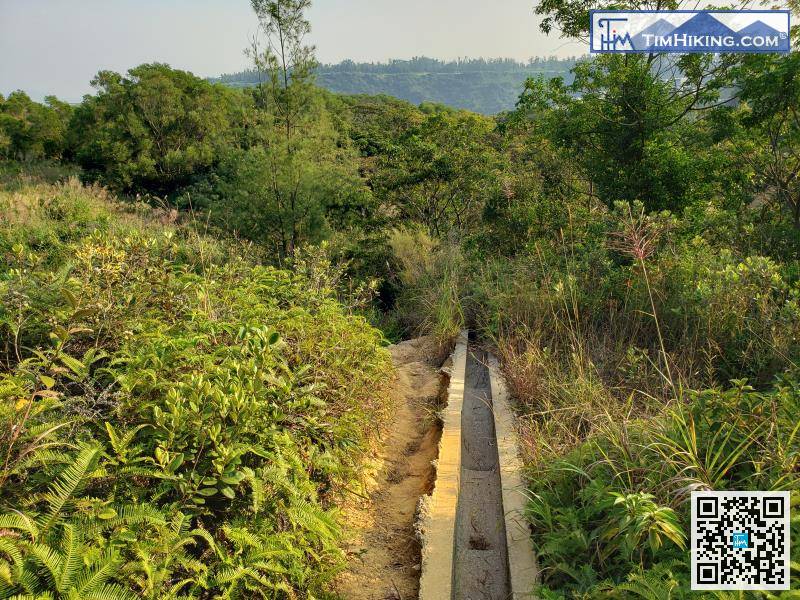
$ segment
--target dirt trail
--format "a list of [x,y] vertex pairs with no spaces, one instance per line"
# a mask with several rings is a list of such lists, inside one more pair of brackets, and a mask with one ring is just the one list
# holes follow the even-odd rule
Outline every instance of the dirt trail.
[[436,404],[443,388],[442,376],[436,362],[436,346],[430,338],[419,338],[395,345],[390,348],[398,376],[394,389],[395,417],[384,433],[385,437],[376,457],[377,473],[369,491],[369,499],[353,503],[344,510],[345,523],[356,533],[347,548],[349,563],[348,570],[336,580],[335,591],[345,600],[407,600],[417,598],[420,572],[420,547],[414,529],[419,498],[432,492],[434,472],[431,462],[436,459],[438,441],[441,434],[434,415]]

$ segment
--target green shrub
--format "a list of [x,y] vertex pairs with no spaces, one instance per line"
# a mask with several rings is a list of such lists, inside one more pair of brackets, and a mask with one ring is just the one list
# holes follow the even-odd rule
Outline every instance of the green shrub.
[[465,262],[457,245],[437,242],[421,230],[394,230],[389,240],[399,271],[397,276],[401,284],[402,292],[397,302],[398,317],[405,327],[414,334],[429,334],[434,336],[442,347],[448,347],[465,325],[466,319],[463,301],[465,286]]
[[9,369],[0,375],[0,417],[5,434],[0,439],[0,521],[0,597],[50,592],[57,598],[90,593],[84,573],[71,567],[72,556],[85,555],[82,566],[108,598],[141,597],[318,597],[343,560],[335,505],[342,491],[357,479],[366,444],[386,408],[382,400],[392,367],[380,333],[339,303],[330,288],[314,285],[308,275],[256,265],[239,247],[201,237],[186,227],[169,227],[125,213],[93,191],[71,184],[58,187],[40,186],[14,196],[17,217],[0,225],[0,248],[7,248],[0,277],[2,357]]
[[[689,596],[690,556],[683,542],[689,531],[689,500],[691,490],[799,489],[797,471],[800,446],[796,418],[800,396],[800,387],[786,380],[769,393],[757,392],[743,382],[727,390],[711,389],[697,393],[684,405],[655,420],[609,421],[585,442],[555,462],[542,463],[530,479],[531,500],[529,511],[549,597],[556,590],[570,597],[596,597],[611,592],[625,596],[629,583],[647,579],[659,597],[673,586],[678,597]],[[800,519],[792,522],[792,538],[800,538]]]
[[[543,575],[541,598],[647,597],[690,597],[690,557],[685,547],[689,524],[689,499],[691,490],[798,489],[798,337],[800,325],[796,260],[763,242],[775,235],[770,221],[744,215],[738,223],[730,213],[724,218],[712,209],[679,219],[667,213],[646,214],[636,205],[575,212],[567,228],[549,235],[541,233],[514,257],[471,255],[461,299],[475,326],[496,343],[516,405],[530,498],[529,514]],[[792,538],[800,538],[800,519],[792,522]]]

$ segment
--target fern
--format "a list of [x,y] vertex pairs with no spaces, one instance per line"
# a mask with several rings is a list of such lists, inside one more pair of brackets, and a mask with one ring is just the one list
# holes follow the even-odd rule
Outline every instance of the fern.
[[34,465],[43,467],[53,464],[70,462],[67,454],[53,450],[67,445],[62,441],[57,439],[55,434],[72,423],[68,421],[54,423],[48,422],[31,424],[27,426],[24,439],[20,450],[0,479],[0,483],[12,476],[23,474]]
[[102,531],[113,530],[122,527],[129,527],[144,524],[160,526],[165,524],[164,516],[158,509],[146,504],[139,505],[110,505],[106,508],[115,515],[106,519],[99,520],[93,517],[85,517],[78,519],[85,534],[89,536]]
[[0,515],[0,529],[7,529],[25,532],[33,539],[37,538],[39,534],[39,529],[35,521],[23,513],[17,511],[11,514]]
[[147,424],[141,424],[131,429],[120,435],[115,429],[111,423],[106,422],[105,427],[111,447],[114,453],[114,463],[118,465],[131,467],[139,463],[144,462],[145,458],[141,456],[142,448],[139,446],[133,446],[133,442],[137,434],[151,425]]
[[65,469],[44,496],[48,506],[48,511],[37,520],[38,527],[43,533],[58,522],[68,504],[80,490],[84,487],[92,472],[95,468],[102,452],[101,447],[93,445],[84,445],[79,451],[73,462]]
[[30,452],[22,455],[11,474],[20,474],[34,468],[43,469],[56,465],[68,464],[72,460],[72,456],[62,451],[53,450],[53,448],[60,447],[61,443],[53,442],[54,443],[43,444]]
[[679,589],[679,584],[672,571],[683,566],[679,561],[672,561],[655,565],[649,570],[640,570],[629,575],[628,581],[617,585],[614,589],[628,593],[646,600],[671,600],[675,591]]
[[119,559],[114,550],[109,550],[103,554],[87,568],[77,574],[70,582],[72,586],[65,595],[69,598],[93,598],[97,600],[128,600],[134,597],[132,593],[117,584],[109,583],[110,579],[120,571]]
[[126,574],[139,590],[141,597],[156,600],[175,597],[185,588],[204,588],[208,569],[204,562],[197,559],[187,550],[196,546],[199,539],[204,539],[213,544],[213,538],[205,530],[197,529],[191,530],[191,518],[181,513],[177,513],[169,520],[156,524],[151,521],[152,533],[145,539],[132,543],[131,550],[138,559],[127,564],[125,568]]
[[82,564],[82,546],[80,536],[76,534],[75,527],[70,524],[64,524],[61,539],[62,566],[60,575],[57,584],[57,588],[61,591],[67,589],[74,584],[77,573],[80,571]]
[[62,559],[57,550],[45,544],[37,543],[32,543],[27,545],[28,554],[35,562],[44,567],[45,586],[57,591],[60,587],[59,583],[62,566]]
[[[36,597],[50,597],[56,600],[133,600],[134,596],[118,584],[109,582],[120,570],[119,557],[113,549],[101,553],[91,552],[85,544],[82,533],[72,524],[64,524],[60,538],[60,546],[56,548],[41,542],[21,542],[18,548],[11,550],[3,545],[0,550],[15,557],[15,570],[9,570],[10,580],[0,593],[0,598],[12,598],[21,596],[15,589]],[[28,560],[22,559],[23,554],[27,556]]]

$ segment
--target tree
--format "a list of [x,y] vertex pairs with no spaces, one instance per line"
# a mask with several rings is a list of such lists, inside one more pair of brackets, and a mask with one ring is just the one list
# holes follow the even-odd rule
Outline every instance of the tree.
[[200,205],[209,208],[214,222],[244,238],[260,242],[273,251],[278,259],[290,258],[299,246],[306,243],[317,243],[327,238],[333,228],[348,225],[347,215],[372,205],[372,196],[358,175],[356,156],[347,148],[337,145],[338,136],[329,123],[321,118],[299,143],[294,144],[291,156],[286,152],[280,128],[267,127],[262,133],[264,143],[245,150],[232,150],[219,166],[209,199]]
[[73,157],[84,169],[87,175],[119,190],[169,195],[187,184],[214,165],[222,148],[235,141],[236,110],[241,101],[241,93],[211,84],[187,72],[172,69],[165,64],[145,64],[130,70],[126,77],[110,71],[101,71],[92,82],[99,94],[86,97],[71,121],[69,134]]
[[324,240],[333,230],[359,227],[372,220],[374,199],[359,173],[358,157],[339,115],[334,115],[328,107],[338,102],[314,86],[314,48],[303,44],[310,27],[304,16],[308,1],[286,1],[272,2],[253,0],[252,6],[258,18],[260,35],[254,39],[248,53],[253,62],[258,84],[246,92],[249,103],[244,114],[245,128],[242,143],[225,149],[214,171],[186,192],[193,206],[209,210],[214,223],[245,238],[260,242],[274,252],[277,261],[292,257],[299,246]]
[[746,57],[737,73],[737,84],[741,90],[741,99],[747,103],[742,119],[749,140],[747,156],[757,176],[756,186],[769,191],[778,204],[789,211],[795,228],[800,228],[800,63],[797,52],[786,55],[766,54]]
[[45,97],[45,104],[34,102],[28,95],[21,91],[15,91],[6,99],[0,98],[0,156],[22,160],[33,160],[47,158],[60,159],[64,151],[66,128],[72,112],[72,107],[52,96]]
[[249,154],[245,159],[253,176],[248,178],[255,207],[265,212],[261,217],[265,235],[275,239],[281,256],[292,256],[302,240],[310,238],[309,234],[320,230],[323,203],[319,193],[325,186],[321,183],[328,171],[315,158],[322,150],[330,150],[330,137],[319,134],[319,120],[325,118],[324,111],[315,97],[313,86],[314,47],[305,45],[304,40],[311,28],[303,13],[312,4],[307,0],[251,0],[266,42],[263,48],[255,39],[249,52],[260,78],[256,93],[257,106],[266,112],[268,121],[264,130],[264,147]]
[[649,210],[682,210],[703,195],[706,185],[702,156],[702,136],[696,135],[697,114],[714,106],[723,80],[707,81],[710,66],[716,59],[708,55],[693,63],[698,67],[692,88],[687,82],[682,66],[668,56],[655,57],[644,55],[605,55],[578,64],[574,70],[574,83],[565,86],[558,78],[546,84],[536,80],[529,80],[518,104],[516,120],[525,119],[538,123],[538,132],[564,150],[564,159],[573,161],[583,174],[584,181],[582,192],[612,207],[616,201],[642,201]]
[[[695,201],[705,185],[702,161],[697,161],[698,144],[694,146],[691,123],[713,109],[731,100],[720,95],[731,83],[731,70],[740,61],[737,54],[626,54],[622,55],[602,55],[592,60],[580,62],[574,69],[575,80],[571,85],[562,87],[551,101],[557,107],[560,118],[554,135],[575,153],[579,149],[585,174],[587,192],[598,197],[610,207],[617,200],[641,200],[649,210],[668,209],[679,211]],[[537,0],[536,13],[544,16],[540,27],[545,34],[557,29],[566,37],[588,40],[591,9],[640,10],[674,10],[697,7],[683,0],[610,1],[564,0]],[[702,185],[696,186],[698,176]],[[748,6],[748,0],[739,9]]]
[[405,132],[382,159],[380,168],[382,181],[378,192],[396,209],[398,218],[423,224],[432,236],[443,236],[452,231],[462,233],[477,225],[486,199],[498,184],[497,175],[501,158],[493,144],[494,124],[492,120],[475,114],[440,109],[431,113],[418,125]]

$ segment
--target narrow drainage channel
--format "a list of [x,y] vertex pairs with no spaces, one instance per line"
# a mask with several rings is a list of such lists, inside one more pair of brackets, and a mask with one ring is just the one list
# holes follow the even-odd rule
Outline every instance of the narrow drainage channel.
[[487,355],[470,341],[467,356],[464,399],[461,420],[461,450],[462,458],[460,486],[456,517],[453,600],[502,600],[511,596],[501,480],[495,430]]

